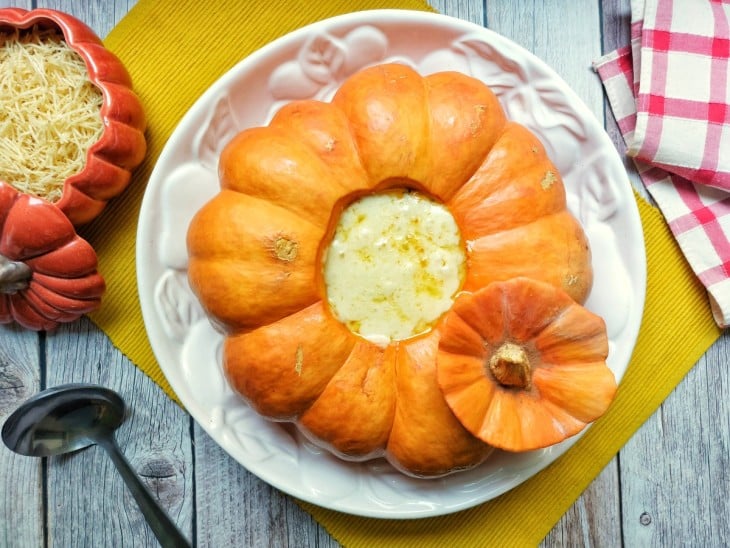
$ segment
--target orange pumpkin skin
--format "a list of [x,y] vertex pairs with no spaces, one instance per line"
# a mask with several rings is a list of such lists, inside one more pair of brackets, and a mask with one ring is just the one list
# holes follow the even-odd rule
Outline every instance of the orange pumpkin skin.
[[88,149],[84,169],[65,180],[61,197],[55,204],[75,225],[87,223],[100,214],[110,199],[120,194],[129,184],[132,171],[143,161],[146,151],[146,141],[145,137],[146,119],[142,104],[133,89],[131,79],[125,67],[113,53],[106,49],[97,35],[84,23],[71,15],[52,9],[35,9],[30,11],[18,8],[0,9],[0,26],[9,26],[25,30],[38,24],[42,28],[52,28],[61,31],[67,44],[83,59],[87,67],[89,80],[104,93],[100,116],[105,126],[101,138]]
[[34,330],[50,330],[62,323],[70,322],[99,307],[105,288],[104,280],[97,271],[97,257],[91,245],[77,235],[72,224],[59,210],[47,202],[18,192],[7,184],[0,183],[0,323],[15,322],[26,328]]
[[495,95],[481,82],[459,73],[441,73],[423,77],[404,65],[390,64],[365,69],[344,82],[331,102],[297,101],[283,107],[268,126],[241,131],[225,148],[218,167],[222,191],[197,213],[188,230],[189,283],[213,322],[225,332],[224,368],[231,386],[260,413],[272,419],[295,422],[312,440],[345,458],[356,460],[383,456],[404,473],[431,478],[482,463],[494,449],[465,429],[446,403],[437,380],[437,354],[442,334],[438,323],[429,333],[380,348],[349,332],[330,312],[321,271],[322,256],[343,208],[359,197],[391,188],[414,188],[446,204],[459,225],[466,247],[467,271],[464,290],[473,291],[496,281],[527,275],[564,288],[575,300],[584,301],[592,284],[590,253],[583,230],[567,210],[562,180],[537,139],[522,127],[508,122]]
[[567,210],[565,192],[559,173],[547,156],[544,147],[532,133],[518,124],[508,122],[504,131],[484,161],[469,180],[460,187],[448,204],[466,240],[470,266],[464,288],[468,290],[475,290],[494,281],[504,281],[521,275],[544,281],[562,288],[577,302],[585,302],[592,285],[592,271],[588,241],[579,223]]
[[318,227],[274,202],[223,189],[197,216],[188,233],[189,248],[192,258],[189,265],[188,276],[206,310],[229,331],[248,329],[273,322],[316,302],[320,298],[315,279],[319,240],[324,234],[324,227]]
[[393,465],[404,473],[424,477],[436,477],[471,467],[482,462],[493,452],[493,448],[470,434],[449,409],[437,383],[436,369],[437,365],[436,359],[441,333],[436,331],[409,344],[400,344],[396,368],[396,389],[398,395],[393,423],[385,453]]

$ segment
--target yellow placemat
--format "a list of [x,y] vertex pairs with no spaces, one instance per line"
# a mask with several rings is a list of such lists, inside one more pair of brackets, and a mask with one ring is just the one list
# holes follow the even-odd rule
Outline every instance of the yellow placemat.
[[[149,123],[147,159],[137,172],[129,189],[112,203],[102,216],[80,231],[95,246],[108,287],[102,308],[91,317],[108,335],[115,345],[171,396],[175,397],[156,363],[145,332],[137,296],[134,247],[138,211],[147,181],[158,156],[180,118],[206,89],[241,58],[279,36],[311,22],[345,12],[380,8],[431,9],[422,0],[324,0],[317,2],[247,2],[228,0],[210,3],[193,0],[141,0],[106,39],[106,45],[120,57],[132,75],[136,89],[145,105]],[[630,366],[612,408],[565,456],[524,484],[493,501],[453,515],[413,521],[393,521],[358,518],[301,503],[345,546],[387,545],[392,546],[495,545],[533,545],[539,542],[619,449],[663,401],[720,333],[712,318],[703,289],[686,264],[659,212],[638,198],[646,238],[649,282],[641,334]]]

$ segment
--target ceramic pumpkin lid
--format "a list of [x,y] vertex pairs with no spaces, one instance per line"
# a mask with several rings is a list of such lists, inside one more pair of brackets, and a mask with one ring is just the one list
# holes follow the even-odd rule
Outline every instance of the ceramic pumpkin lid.
[[105,287],[104,279],[97,271],[97,256],[91,245],[76,234],[73,226],[60,209],[41,199],[20,193],[5,183],[0,183],[0,323],[15,322],[26,328],[34,330],[48,330],[73,320],[99,307]]

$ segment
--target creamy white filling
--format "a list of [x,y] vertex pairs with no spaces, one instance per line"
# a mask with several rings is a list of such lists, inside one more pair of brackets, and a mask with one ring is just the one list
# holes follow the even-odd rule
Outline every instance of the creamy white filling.
[[444,312],[450,308],[462,284],[465,270],[465,255],[458,227],[447,208],[417,192],[392,191],[364,197],[354,202],[343,211],[324,259],[324,278],[329,304],[333,314],[352,331],[377,344],[383,345],[428,331]]

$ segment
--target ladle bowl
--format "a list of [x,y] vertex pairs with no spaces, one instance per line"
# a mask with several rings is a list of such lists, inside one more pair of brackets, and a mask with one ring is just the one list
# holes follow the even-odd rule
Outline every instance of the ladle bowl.
[[2,428],[1,436],[8,448],[17,453],[28,456],[45,457],[69,453],[97,444],[106,450],[136,501],[159,542],[164,547],[182,547],[190,545],[132,469],[119,449],[114,436],[115,430],[124,422],[126,406],[120,395],[108,388],[89,384],[67,384],[43,390],[25,402],[9,416]]

